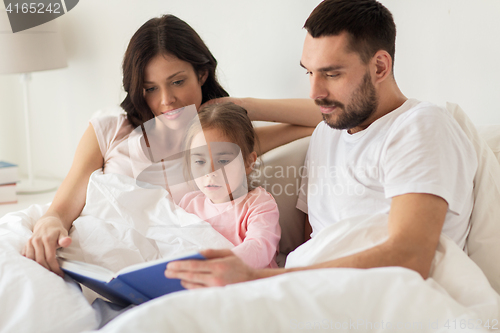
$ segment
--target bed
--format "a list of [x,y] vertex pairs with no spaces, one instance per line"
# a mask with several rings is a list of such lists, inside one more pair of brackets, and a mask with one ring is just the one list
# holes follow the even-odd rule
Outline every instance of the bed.
[[[467,242],[468,256],[445,236],[441,237],[429,278],[425,281],[416,272],[399,267],[368,269],[326,269],[296,272],[265,279],[222,287],[183,291],[156,299],[127,311],[99,330],[99,319],[89,303],[95,295],[87,291],[83,293],[75,282],[59,278],[18,253],[30,235],[33,224],[49,205],[34,205],[26,210],[9,214],[0,219],[0,332],[285,332],[305,330],[370,331],[479,331],[500,329],[500,162],[500,126],[494,125],[476,128],[457,105],[448,103],[447,107],[476,147],[479,166],[474,182],[475,203],[471,221],[471,231]],[[231,248],[230,244],[200,221],[172,208],[161,190],[136,186],[133,180],[117,176],[94,173],[90,181],[86,207],[72,229],[74,241],[71,247],[63,252],[66,256],[99,264],[115,270],[128,265],[183,251],[208,247]],[[299,170],[303,162],[309,139],[305,138],[268,152],[262,158],[261,172],[257,176],[278,201],[282,231],[279,263],[288,267],[297,267],[349,255],[383,242],[387,237],[387,215],[358,216],[340,222],[327,228],[303,245],[304,215],[295,206],[299,185]],[[143,209],[130,209],[139,206]]]

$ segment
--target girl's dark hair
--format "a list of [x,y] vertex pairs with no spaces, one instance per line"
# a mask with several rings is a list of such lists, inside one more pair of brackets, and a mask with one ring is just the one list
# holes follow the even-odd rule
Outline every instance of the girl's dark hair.
[[[197,134],[203,130],[216,129],[220,131],[232,142],[236,144],[240,147],[242,156],[246,167],[252,162],[248,160],[248,156],[260,145],[251,121],[248,116],[247,111],[242,107],[230,102],[218,104],[211,104],[202,108],[198,114],[198,117],[192,121],[186,133],[184,141],[185,163],[186,179],[193,179],[191,172],[190,150],[193,139]],[[247,181],[249,191],[256,187],[248,174]]]
[[190,63],[198,77],[207,71],[208,75],[202,87],[202,103],[211,99],[229,96],[218,82],[216,76],[216,70],[217,62],[199,35],[185,22],[173,15],[166,15],[151,19],[139,28],[131,39],[123,60],[123,86],[127,95],[120,106],[126,111],[128,120],[135,127],[155,117],[143,97],[143,84],[145,68],[151,59],[160,54],[168,54]]

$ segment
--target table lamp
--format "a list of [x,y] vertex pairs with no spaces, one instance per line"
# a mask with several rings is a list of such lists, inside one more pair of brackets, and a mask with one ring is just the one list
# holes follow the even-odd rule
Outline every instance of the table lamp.
[[30,102],[29,85],[32,72],[56,69],[60,68],[67,67],[66,56],[61,37],[58,30],[55,20],[50,21],[44,24],[30,29],[15,33],[12,32],[6,10],[0,10],[0,74],[21,74],[24,93],[24,107],[25,131],[27,150],[27,160],[28,180],[22,179],[18,186],[18,193],[22,194],[39,193],[53,190],[58,187],[58,182],[45,180],[35,179],[33,173],[30,131]]

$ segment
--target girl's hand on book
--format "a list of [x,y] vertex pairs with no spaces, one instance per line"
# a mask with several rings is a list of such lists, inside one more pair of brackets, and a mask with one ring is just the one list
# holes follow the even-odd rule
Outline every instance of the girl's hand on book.
[[206,250],[199,252],[208,260],[183,260],[170,262],[167,266],[165,273],[166,278],[176,278],[181,279],[181,284],[187,289],[199,288],[215,286],[223,286],[229,284],[253,280],[256,279],[256,270],[246,265],[240,258],[233,254],[231,250],[224,249],[222,250]]
[[22,255],[35,261],[49,270],[61,276],[65,276],[60,268],[56,258],[56,249],[62,247],[68,247],[71,243],[71,239],[68,235],[68,232],[59,218],[51,216],[40,218],[35,225],[32,236],[27,243],[22,251]]

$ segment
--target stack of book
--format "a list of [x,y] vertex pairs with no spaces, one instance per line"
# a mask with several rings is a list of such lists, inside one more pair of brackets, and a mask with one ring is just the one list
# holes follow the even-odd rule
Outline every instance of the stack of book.
[[0,161],[0,204],[10,204],[17,203],[16,184],[19,180],[18,171],[18,166],[14,164],[2,161]]

